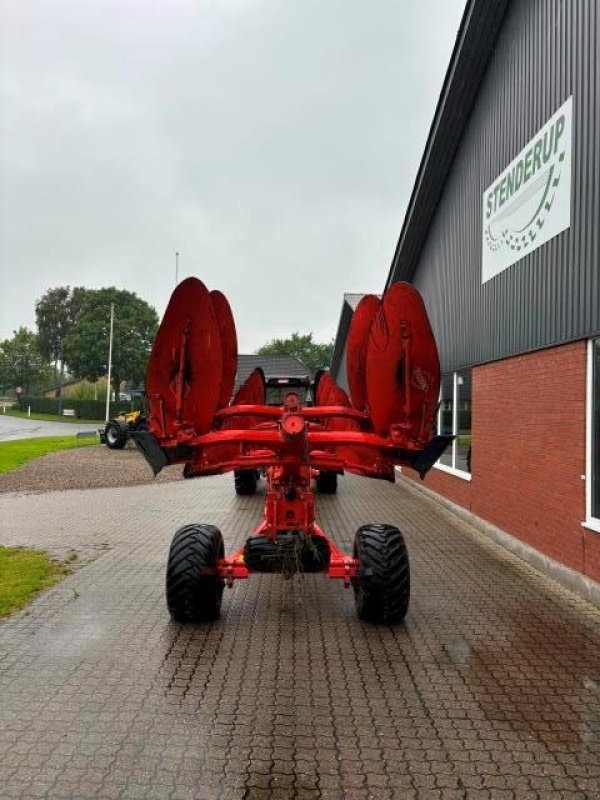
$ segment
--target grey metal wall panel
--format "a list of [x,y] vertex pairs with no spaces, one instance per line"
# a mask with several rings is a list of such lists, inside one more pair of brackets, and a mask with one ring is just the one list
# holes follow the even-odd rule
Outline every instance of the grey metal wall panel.
[[342,306],[342,310],[334,344],[334,349],[330,366],[331,376],[347,390],[346,363],[346,341],[350,324],[353,314],[353,310],[344,298]]
[[348,382],[346,365],[347,349],[347,338],[344,342],[344,347],[341,359],[340,358],[339,368],[336,375],[334,375],[334,378],[340,387],[344,389],[347,393],[349,390],[349,386]]
[[[438,341],[443,368],[447,370],[498,359],[600,333],[600,0],[514,0],[510,4],[428,234],[411,278],[424,297]],[[481,281],[482,215],[482,193],[495,179],[569,96],[573,95],[572,189],[570,228],[483,285]],[[405,276],[397,269],[393,279]]]

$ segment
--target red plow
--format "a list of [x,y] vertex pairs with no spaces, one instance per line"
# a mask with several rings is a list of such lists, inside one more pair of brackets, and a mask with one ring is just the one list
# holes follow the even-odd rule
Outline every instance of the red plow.
[[380,298],[367,294],[356,307],[348,336],[346,367],[349,395],[325,371],[317,374],[313,389],[314,405],[301,402],[298,392],[290,390],[277,408],[266,404],[264,374],[256,369],[232,398],[237,367],[237,340],[233,317],[227,299],[218,291],[209,292],[201,281],[189,277],[174,290],[154,343],[147,368],[146,391],[149,413],[149,431],[135,432],[132,437],[156,474],[165,466],[182,462],[186,478],[236,471],[236,485],[249,475],[249,494],[259,470],[266,477],[266,498],[262,522],[239,550],[226,557],[221,532],[211,524],[184,525],[174,536],[169,553],[166,582],[167,604],[172,618],[180,622],[198,622],[218,618],[224,586],[257,573],[279,573],[288,578],[299,572],[320,572],[353,587],[358,617],[389,624],[403,620],[409,603],[410,581],[408,554],[402,533],[393,525],[378,523],[362,526],[356,533],[352,555],[342,552],[315,521],[315,494],[311,486],[328,493],[335,491],[337,475],[347,471],[361,476],[395,481],[395,465],[409,465],[424,476],[452,438],[433,435],[440,387],[440,371],[436,345],[421,297],[411,285],[397,282]]

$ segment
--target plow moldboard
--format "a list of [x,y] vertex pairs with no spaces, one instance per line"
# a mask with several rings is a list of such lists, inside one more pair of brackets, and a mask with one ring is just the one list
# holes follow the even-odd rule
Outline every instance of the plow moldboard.
[[218,404],[219,408],[226,406],[229,402],[233,392],[238,363],[237,352],[237,338],[234,318],[228,301],[223,293],[217,290],[210,291],[210,297],[220,333],[222,352],[222,377]]
[[439,397],[440,370],[436,344],[423,301],[419,293],[408,283],[400,282],[392,285],[383,298],[379,309],[372,323],[367,350],[366,370],[368,403],[374,430],[381,435],[386,435],[393,424],[407,424],[410,438],[430,437]]
[[146,375],[146,390],[153,432],[164,416],[166,435],[173,434],[182,422],[194,428],[197,433],[202,434],[210,430],[219,401],[222,383],[223,361],[221,335],[209,292],[201,281],[195,278],[188,278],[180,283],[173,293],[156,336],[149,360]]
[[357,410],[364,411],[367,405],[366,366],[369,337],[372,324],[381,304],[380,299],[375,295],[365,295],[358,304],[354,313],[348,334],[346,363],[348,383],[352,404]]

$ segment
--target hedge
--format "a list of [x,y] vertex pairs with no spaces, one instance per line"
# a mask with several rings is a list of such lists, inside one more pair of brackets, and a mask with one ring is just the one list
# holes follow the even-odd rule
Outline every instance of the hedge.
[[[105,401],[97,400],[87,400],[62,398],[62,409],[74,409],[76,417],[86,419],[103,421],[105,417],[106,405]],[[18,407],[25,412],[30,406],[31,412],[58,415],[59,400],[55,398],[46,398],[31,396],[21,396]],[[111,402],[109,414],[110,419],[120,413],[135,410],[142,410],[142,398],[136,398],[128,401]]]

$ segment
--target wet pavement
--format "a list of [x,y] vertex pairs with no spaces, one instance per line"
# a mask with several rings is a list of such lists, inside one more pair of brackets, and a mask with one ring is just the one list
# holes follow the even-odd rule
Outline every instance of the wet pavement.
[[61,436],[76,435],[80,433],[96,432],[104,424],[100,422],[96,423],[56,422],[35,420],[7,415],[0,412],[0,441],[9,441],[21,439],[51,436]]
[[211,625],[183,627],[169,622],[163,598],[165,556],[174,530],[188,521],[220,524],[229,549],[242,542],[260,516],[261,498],[236,498],[230,476],[141,487],[0,497],[0,542],[44,546],[60,557],[74,549],[81,555],[75,572],[24,612],[0,624],[0,798],[202,798],[206,800],[268,798],[494,798],[600,798],[600,611],[565,590],[411,487],[344,477],[337,496],[318,498],[319,522],[348,550],[356,527],[368,521],[393,521],[405,531],[411,557],[413,592],[406,623],[398,627],[372,626],[355,619],[352,591],[319,575],[287,582],[276,576],[254,577],[225,592],[222,620]]

